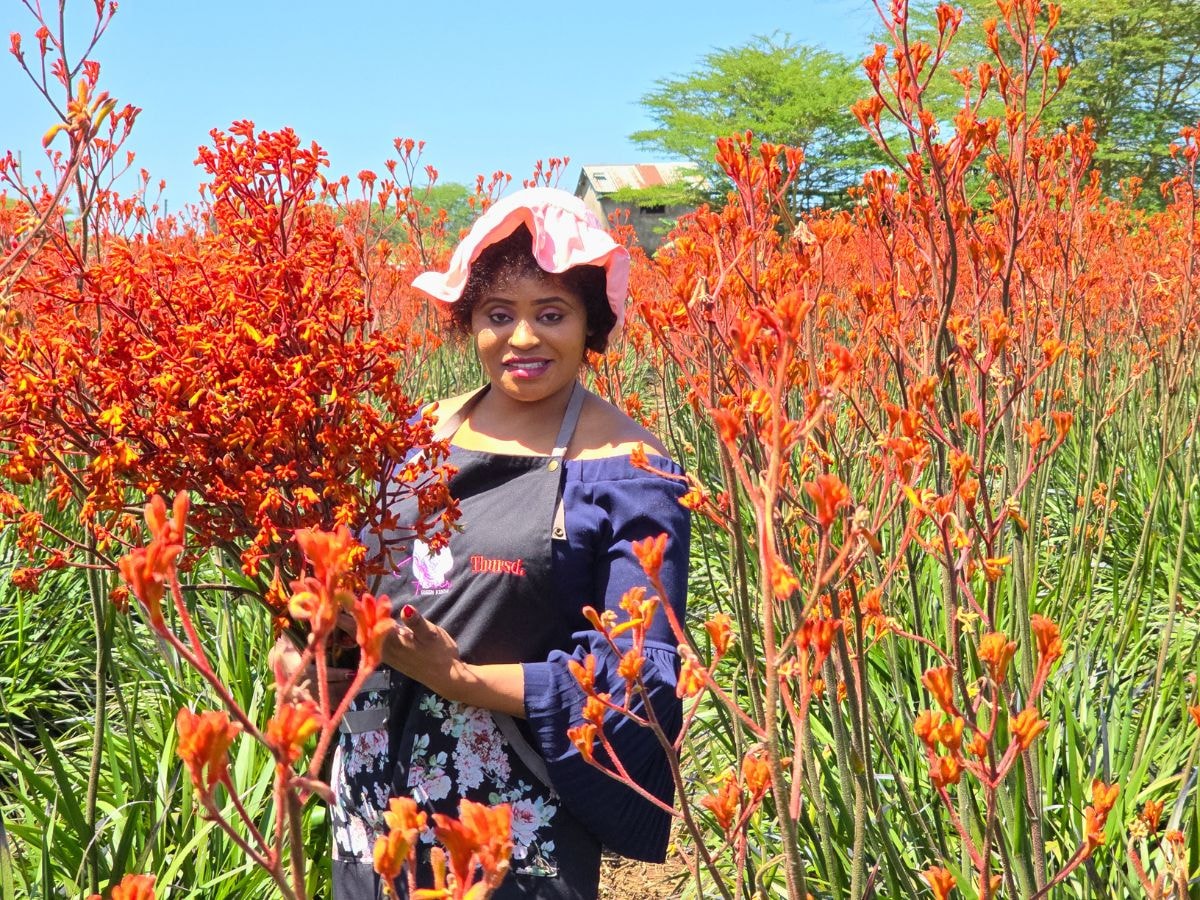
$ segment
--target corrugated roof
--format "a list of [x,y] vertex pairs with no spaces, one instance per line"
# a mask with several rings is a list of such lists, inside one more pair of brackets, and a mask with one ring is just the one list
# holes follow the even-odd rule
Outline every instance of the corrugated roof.
[[579,182],[586,180],[598,194],[612,193],[625,188],[642,188],[671,183],[689,177],[697,177],[696,167],[689,163],[648,163],[644,164],[609,165],[583,165]]

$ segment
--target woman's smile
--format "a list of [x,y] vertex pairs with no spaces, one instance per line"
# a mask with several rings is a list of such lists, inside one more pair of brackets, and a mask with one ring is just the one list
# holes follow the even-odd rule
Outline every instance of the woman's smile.
[[523,357],[519,358],[511,358],[503,361],[504,366],[515,378],[537,378],[546,372],[552,362],[548,359],[537,357]]

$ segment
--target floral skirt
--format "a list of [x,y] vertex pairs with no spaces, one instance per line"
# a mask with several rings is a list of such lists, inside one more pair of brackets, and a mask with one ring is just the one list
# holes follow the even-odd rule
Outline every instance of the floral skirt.
[[[400,729],[387,725],[389,695],[386,673],[376,673],[351,704],[333,756],[331,786],[335,800],[331,813],[333,837],[333,895],[336,900],[381,900],[383,886],[373,867],[374,842],[387,831],[383,818],[395,783],[426,811],[458,815],[458,801],[465,797],[491,805],[507,803],[511,806],[513,850],[510,873],[493,899],[589,900],[597,895],[600,846],[562,806],[553,790],[538,780],[511,749],[489,711],[448,700],[419,687]],[[422,885],[429,883],[429,852],[436,838],[430,826],[421,834],[417,852],[419,878]],[[396,884],[396,896],[406,898],[405,884]]]
[[386,671],[374,673],[352,702],[339,734],[332,761],[331,788],[335,801],[330,810],[333,836],[333,883],[335,900],[377,900],[382,897],[382,886],[373,866],[374,842],[387,831],[381,814],[387,809],[392,780],[387,724],[389,675]]

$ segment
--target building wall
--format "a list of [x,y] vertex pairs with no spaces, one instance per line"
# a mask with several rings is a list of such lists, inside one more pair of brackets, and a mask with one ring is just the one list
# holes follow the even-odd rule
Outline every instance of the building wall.
[[[595,197],[594,204],[587,203],[595,212],[598,205],[599,210],[598,214],[606,223],[613,221],[616,214],[621,213],[615,220],[629,223],[633,228],[640,246],[651,255],[665,242],[666,233],[656,233],[656,229],[661,230],[665,220],[673,220],[693,210],[690,206],[678,205],[647,209],[631,205],[620,204],[608,197]],[[585,204],[589,200],[585,197]]]

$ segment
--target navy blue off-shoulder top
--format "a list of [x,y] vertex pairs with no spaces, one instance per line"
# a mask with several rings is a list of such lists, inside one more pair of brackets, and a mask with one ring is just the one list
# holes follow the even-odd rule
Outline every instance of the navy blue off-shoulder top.
[[[583,662],[589,652],[595,656],[597,690],[623,699],[626,681],[617,673],[619,659],[581,613],[584,606],[616,612],[619,622],[628,618],[618,603],[628,588],[651,585],[631,549],[634,542],[666,532],[668,537],[661,574],[662,585],[680,622],[684,622],[690,537],[690,515],[678,502],[687,487],[682,480],[671,479],[634,467],[627,456],[565,461],[564,507],[567,538],[553,541],[553,575],[572,630],[546,661],[524,663],[526,721],[537,748],[549,766],[552,782],[562,800],[606,846],[626,857],[661,862],[668,842],[671,816],[587,763],[566,735],[569,728],[583,723],[581,712],[586,696],[568,669],[568,660]],[[603,727],[623,766],[643,788],[669,805],[675,792],[665,756],[652,732],[610,711]],[[656,717],[672,740],[678,733],[683,715],[675,691],[679,667],[677,644],[665,614],[659,610],[647,635],[643,676]],[[670,459],[650,455],[652,466],[680,476],[683,470]],[[597,741],[597,760],[603,757]]]

